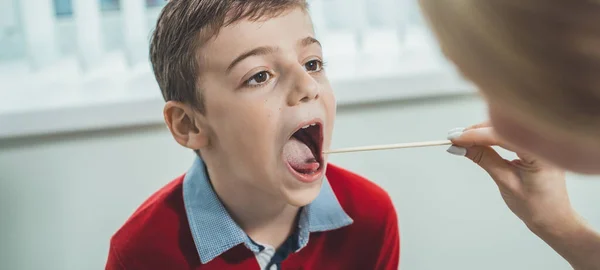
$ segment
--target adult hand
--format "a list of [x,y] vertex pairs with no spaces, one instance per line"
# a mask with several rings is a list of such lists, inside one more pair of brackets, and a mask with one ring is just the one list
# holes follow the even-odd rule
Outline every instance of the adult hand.
[[[455,144],[448,151],[455,154],[464,155],[484,169],[492,178],[499,188],[502,197],[511,211],[517,215],[532,230],[542,229],[563,228],[565,222],[571,222],[576,219],[576,215],[571,206],[566,187],[564,171],[543,162],[529,154],[518,151],[500,139],[489,123],[483,123],[461,130],[451,130],[448,137]],[[498,146],[517,153],[519,159],[510,161],[502,158],[491,146]]]
[[[580,218],[571,206],[566,187],[565,171],[539,160],[533,155],[519,151],[498,137],[492,126],[488,123],[483,123],[464,129],[456,129],[449,132],[448,138],[455,144],[447,150],[452,154],[466,156],[486,171],[496,183],[504,200],[511,211],[519,217],[530,229],[547,243],[562,256],[576,269],[600,269],[600,236]],[[519,158],[511,161],[503,159],[491,146],[498,146],[516,153]]]

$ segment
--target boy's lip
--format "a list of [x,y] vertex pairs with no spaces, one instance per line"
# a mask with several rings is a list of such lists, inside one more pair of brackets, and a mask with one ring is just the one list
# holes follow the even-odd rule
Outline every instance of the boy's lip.
[[293,169],[289,163],[286,163],[286,167],[287,166],[289,171],[295,176],[295,178],[302,182],[307,183],[311,183],[316,181],[322,178],[324,171],[323,165],[320,166],[316,173],[310,174],[302,174]]

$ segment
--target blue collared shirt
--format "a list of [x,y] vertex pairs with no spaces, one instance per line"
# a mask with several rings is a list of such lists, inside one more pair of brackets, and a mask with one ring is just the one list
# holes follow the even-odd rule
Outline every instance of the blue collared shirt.
[[[261,252],[261,247],[252,241],[248,236],[231,217],[212,188],[206,172],[205,164],[199,157],[196,160],[185,176],[183,184],[183,196],[185,208],[191,231],[201,262],[205,264],[230,249],[242,243],[249,249],[255,253]],[[310,233],[334,230],[352,224],[353,220],[344,212],[327,180],[324,179],[319,196],[311,203],[301,209],[297,234],[298,251],[308,244]]]

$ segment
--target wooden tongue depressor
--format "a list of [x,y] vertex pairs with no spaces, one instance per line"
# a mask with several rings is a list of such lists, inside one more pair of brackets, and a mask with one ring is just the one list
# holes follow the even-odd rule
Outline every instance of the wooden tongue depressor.
[[357,152],[367,151],[384,150],[392,149],[411,148],[432,146],[450,145],[453,143],[448,140],[443,140],[441,141],[431,141],[425,142],[405,143],[397,144],[379,145],[367,146],[359,147],[345,148],[323,151],[323,154],[332,154],[338,153]]

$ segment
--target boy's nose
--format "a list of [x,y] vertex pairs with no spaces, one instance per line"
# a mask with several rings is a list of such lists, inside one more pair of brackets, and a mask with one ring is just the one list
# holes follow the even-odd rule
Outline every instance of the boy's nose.
[[306,103],[319,98],[320,90],[320,86],[314,78],[301,67],[294,72],[296,73],[292,88],[288,96],[288,105],[293,106],[298,105],[302,103]]

